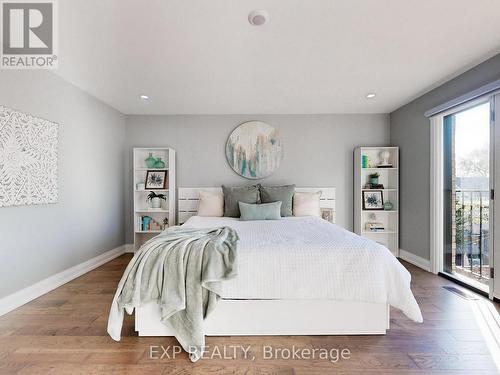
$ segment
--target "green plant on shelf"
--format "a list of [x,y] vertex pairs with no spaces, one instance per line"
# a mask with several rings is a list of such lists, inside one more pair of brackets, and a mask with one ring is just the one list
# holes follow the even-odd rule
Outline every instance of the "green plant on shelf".
[[161,200],[162,200],[166,201],[166,197],[165,194],[158,194],[153,191],[152,191],[148,194],[147,199],[147,200],[150,204],[150,207],[153,209],[157,209],[161,208]]
[[158,198],[166,201],[166,197],[165,194],[158,194],[153,191],[152,191],[148,194],[147,199],[147,201],[151,201],[155,198]]

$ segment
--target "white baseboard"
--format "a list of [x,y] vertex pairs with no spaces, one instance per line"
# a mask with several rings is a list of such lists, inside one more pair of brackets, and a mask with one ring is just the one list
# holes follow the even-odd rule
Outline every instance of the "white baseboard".
[[124,245],[125,247],[125,253],[134,253],[134,244],[126,244]]
[[425,259],[418,256],[414,254],[401,249],[399,251],[399,258],[416,266],[428,272],[431,272],[431,267],[430,260]]
[[39,282],[0,299],[0,316],[1,316],[39,297],[80,276],[106,263],[123,254],[126,249],[126,244],[108,251],[98,256],[56,274]]

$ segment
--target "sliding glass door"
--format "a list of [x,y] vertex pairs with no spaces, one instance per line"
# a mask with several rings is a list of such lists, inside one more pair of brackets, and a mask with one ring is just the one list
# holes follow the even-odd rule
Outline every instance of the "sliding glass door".
[[444,165],[443,188],[443,214],[444,224],[443,237],[444,241],[443,252],[443,272],[448,274],[468,284],[489,293],[490,268],[492,264],[491,233],[490,218],[493,212],[490,208],[490,179],[492,144],[491,104],[489,98],[483,101],[477,102],[448,115],[443,118],[443,161]]

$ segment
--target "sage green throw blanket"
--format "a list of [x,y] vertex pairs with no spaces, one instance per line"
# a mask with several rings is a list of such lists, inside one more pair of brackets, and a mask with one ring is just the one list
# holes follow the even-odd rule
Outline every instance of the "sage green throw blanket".
[[196,361],[202,356],[205,343],[203,321],[214,308],[219,297],[221,282],[237,276],[237,248],[238,236],[234,229],[227,227],[212,229],[200,229],[177,227],[172,227],[145,243],[134,256],[127,267],[117,289],[109,315],[107,332],[116,341],[120,340],[125,308],[128,314],[132,314],[133,309],[151,301],[157,302],[161,308],[161,319],[163,323],[168,323],[173,330],[178,341],[189,354],[192,361]]

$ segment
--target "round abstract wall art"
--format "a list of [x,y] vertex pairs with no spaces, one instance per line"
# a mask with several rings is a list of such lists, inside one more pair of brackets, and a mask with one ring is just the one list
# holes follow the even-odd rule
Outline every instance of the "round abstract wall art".
[[234,171],[243,177],[250,179],[260,179],[271,175],[280,165],[283,155],[283,146],[277,130],[272,126],[266,123],[258,121],[249,121],[238,126],[231,134],[228,139],[226,146],[226,157],[229,164]]

